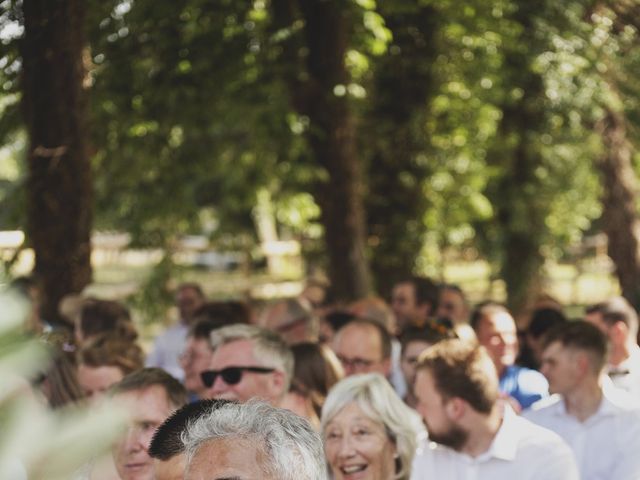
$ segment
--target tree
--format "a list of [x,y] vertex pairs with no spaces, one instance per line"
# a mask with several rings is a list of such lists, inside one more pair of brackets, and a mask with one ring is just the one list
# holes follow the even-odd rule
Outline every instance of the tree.
[[89,159],[86,93],[84,88],[85,70],[83,63],[85,10],[82,0],[23,0],[24,34],[21,44],[23,87],[23,105],[29,138],[28,161],[28,238],[35,252],[35,272],[42,284],[44,296],[41,313],[46,320],[54,322],[59,320],[58,303],[64,295],[82,290],[91,280],[91,270],[92,180]]

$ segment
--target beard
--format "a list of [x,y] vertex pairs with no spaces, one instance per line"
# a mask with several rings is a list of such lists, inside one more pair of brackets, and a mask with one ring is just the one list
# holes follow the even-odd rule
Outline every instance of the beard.
[[427,426],[429,440],[457,451],[461,451],[465,444],[467,443],[469,432],[458,426],[451,424],[449,424],[448,428],[443,431],[437,432]]

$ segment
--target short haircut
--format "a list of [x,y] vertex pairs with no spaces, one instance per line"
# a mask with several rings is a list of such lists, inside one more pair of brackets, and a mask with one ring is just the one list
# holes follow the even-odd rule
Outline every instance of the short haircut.
[[156,430],[151,441],[148,452],[151,457],[164,461],[168,460],[176,455],[183,453],[185,449],[181,436],[188,424],[195,421],[202,416],[212,411],[229,402],[228,400],[216,399],[207,399],[186,404],[171,414]]
[[92,368],[97,368],[105,366],[117,367],[122,371],[123,375],[127,375],[144,367],[144,355],[142,349],[136,344],[111,334],[112,335],[100,335],[90,340],[79,349],[77,356],[78,364],[82,364]]
[[510,315],[510,313],[504,305],[497,302],[490,301],[486,301],[479,304],[473,311],[470,317],[470,326],[477,332],[480,322],[484,319],[498,313],[506,313]]
[[187,455],[187,472],[194,457],[203,445],[213,440],[230,440],[242,438],[254,443],[263,453],[263,457],[267,463],[265,475],[269,475],[280,480],[326,480],[326,473],[322,442],[318,433],[314,431],[308,421],[289,411],[273,407],[263,402],[251,401],[244,404],[228,403],[201,416],[197,420],[190,422],[182,436]]
[[408,283],[413,286],[415,299],[417,304],[423,304],[427,303],[431,305],[431,310],[430,314],[433,315],[438,307],[440,290],[437,284],[427,277],[416,276],[412,276],[397,283]]
[[408,479],[410,475],[413,457],[415,453],[419,435],[423,429],[420,417],[400,399],[386,379],[378,373],[369,373],[350,376],[337,383],[330,392],[322,409],[321,428],[324,433],[329,422],[343,409],[352,402],[356,403],[367,417],[374,421],[383,425],[391,441],[395,444],[399,458],[396,466],[395,479]]
[[471,341],[452,339],[439,342],[422,353],[418,361],[417,371],[428,370],[432,376],[437,389],[444,399],[448,399],[456,397],[463,399],[477,412],[486,414],[490,413],[499,396],[498,379],[495,367],[485,348]]
[[598,303],[586,308],[586,314],[600,313],[604,323],[611,326],[618,322],[623,322],[627,327],[629,331],[629,335],[635,339],[638,331],[638,316],[636,311],[624,297],[615,297],[606,301]]
[[587,352],[592,360],[591,362],[594,373],[600,373],[606,364],[608,349],[607,339],[604,333],[596,326],[586,321],[579,320],[564,323],[550,330],[545,336],[543,342],[543,349],[549,347],[552,343],[559,342],[563,347],[581,350]]
[[144,390],[153,386],[159,386],[163,388],[167,396],[168,401],[177,409],[187,403],[188,399],[186,388],[180,382],[165,371],[159,368],[143,368],[132,373],[126,376],[119,382],[114,385],[110,388],[110,395],[115,395],[130,392]]
[[211,342],[211,347],[215,351],[219,346],[237,341],[248,340],[254,342],[254,348],[253,352],[258,361],[263,362],[264,366],[281,370],[285,375],[285,392],[288,391],[291,379],[293,375],[294,362],[293,355],[290,348],[284,341],[281,336],[276,333],[266,329],[252,325],[236,324],[217,329],[211,332],[210,338]]
[[361,326],[370,326],[377,332],[381,341],[382,359],[387,359],[391,357],[392,343],[392,339],[386,327],[378,321],[367,318],[355,318],[355,319],[347,323],[341,330],[348,326],[354,325]]

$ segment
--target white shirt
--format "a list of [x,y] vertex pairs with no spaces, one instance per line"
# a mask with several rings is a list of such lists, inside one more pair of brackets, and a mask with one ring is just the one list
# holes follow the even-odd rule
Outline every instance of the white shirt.
[[608,374],[615,386],[628,392],[633,395],[640,406],[640,347],[636,345],[632,350],[629,357],[617,366],[608,366]]
[[400,398],[404,398],[407,393],[407,386],[401,367],[401,344],[396,338],[392,339],[391,362],[391,373],[389,379],[394,389]]
[[540,401],[523,415],[538,424],[556,432],[568,443],[574,452],[583,480],[640,480],[640,412],[626,395],[617,395],[609,389],[605,389],[602,403],[596,413],[581,423],[573,416],[567,413],[565,404],[561,396],[557,395]]
[[166,330],[156,338],[153,349],[146,359],[145,366],[150,367],[158,367],[163,369],[181,382],[184,378],[184,372],[179,363],[179,358],[183,351],[185,346],[188,331],[188,327],[181,323],[179,323]]
[[518,416],[509,408],[505,408],[503,421],[488,451],[475,458],[434,443],[425,443],[424,448],[419,449],[413,463],[411,480],[432,480],[436,479],[449,480],[579,480],[578,471],[570,449],[559,436]]

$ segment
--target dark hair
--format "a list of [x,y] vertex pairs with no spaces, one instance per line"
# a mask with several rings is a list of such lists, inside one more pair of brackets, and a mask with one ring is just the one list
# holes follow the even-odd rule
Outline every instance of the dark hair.
[[251,312],[249,306],[243,302],[233,301],[227,301],[223,302],[206,302],[196,309],[193,315],[194,321],[209,320],[212,322],[217,322],[219,326],[223,326],[238,323],[250,323]]
[[105,334],[93,338],[83,346],[78,352],[78,364],[83,364],[87,366],[95,368],[105,366],[111,366],[119,368],[125,376],[144,367],[144,355],[142,349],[136,344],[130,341],[124,340],[118,336]]
[[187,403],[188,399],[186,389],[180,382],[165,371],[159,368],[143,368],[127,375],[119,382],[111,387],[110,392],[112,396],[118,394],[134,391],[142,390],[156,385],[163,388],[170,403],[175,407],[179,407]]
[[413,276],[399,282],[397,283],[410,283],[413,287],[416,304],[423,304],[428,303],[431,307],[430,312],[431,316],[435,313],[438,307],[440,290],[437,284],[427,277]]
[[585,351],[589,353],[592,359],[592,365],[594,372],[599,373],[604,367],[607,360],[608,346],[605,334],[597,326],[585,321],[579,320],[561,324],[549,331],[545,336],[543,342],[543,349],[549,347],[552,343],[559,342],[564,347],[573,348]]
[[604,323],[611,326],[618,322],[622,322],[627,326],[630,333],[635,339],[638,329],[638,316],[636,311],[624,297],[616,297],[593,305],[586,308],[586,314],[600,313]]
[[477,305],[473,311],[470,317],[470,325],[476,332],[482,319],[497,313],[509,313],[508,309],[502,304],[497,302],[491,301],[486,301]]
[[457,397],[466,401],[477,412],[489,414],[498,398],[499,391],[497,375],[492,361],[485,349],[474,342],[455,339],[441,341],[427,350],[421,355],[417,367],[417,371],[428,369],[433,377],[435,385],[442,397],[446,399]]
[[228,400],[216,399],[207,399],[193,402],[185,405],[173,412],[156,430],[153,436],[149,447],[148,452],[151,457],[164,461],[184,452],[185,448],[181,438],[181,434],[186,428],[188,424],[194,422],[202,416],[209,413],[225,404],[230,402]]
[[137,332],[132,322],[128,309],[120,303],[115,301],[90,298],[85,301],[81,310],[79,327],[85,339],[101,334],[109,333],[120,337],[129,341],[135,341],[138,336]]
[[310,399],[315,412],[319,418],[321,414],[321,410],[327,395],[332,386],[340,380],[340,374],[335,365],[328,359],[328,348],[312,342],[304,342],[290,346],[294,357],[294,373],[291,383],[290,390],[298,393]]
[[327,314],[323,317],[326,322],[337,332],[339,330],[347,324],[354,320],[357,317],[353,313],[341,310],[336,310],[338,311],[333,311]]
[[387,359],[391,357],[392,339],[386,327],[379,322],[368,318],[355,318],[346,324],[345,326],[351,325],[372,326],[378,333],[381,341],[382,355],[382,359]]
[[556,326],[564,323],[568,321],[564,314],[560,311],[552,308],[541,308],[533,311],[529,324],[526,332],[534,338],[539,338],[548,331]]
[[414,341],[426,342],[432,345],[440,341],[448,339],[457,338],[456,334],[453,328],[451,321],[447,319],[439,319],[430,321],[423,327],[410,326],[405,329],[400,337],[400,341],[403,352],[407,345]]

